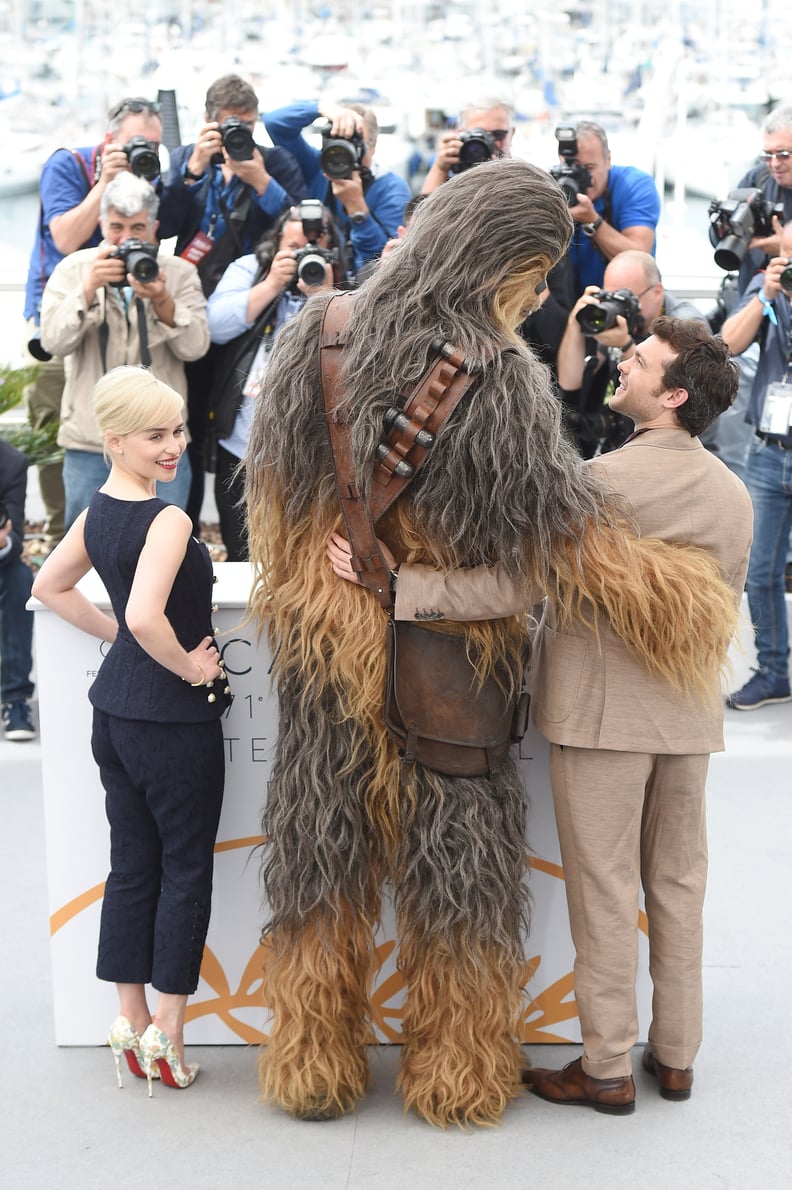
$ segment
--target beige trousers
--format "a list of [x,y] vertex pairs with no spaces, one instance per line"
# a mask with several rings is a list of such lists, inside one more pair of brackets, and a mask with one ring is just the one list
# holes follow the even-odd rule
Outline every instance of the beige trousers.
[[638,1040],[635,982],[637,973],[639,886],[643,883],[649,928],[650,972],[653,983],[652,1018],[648,1038],[660,1063],[682,1069],[692,1066],[700,1044],[702,1027],[702,915],[707,870],[705,791],[709,755],[652,755],[551,745],[550,772],[566,887],[570,924],[575,950],[575,991],[584,1049],[583,1068],[597,1079],[631,1074],[631,1048]]

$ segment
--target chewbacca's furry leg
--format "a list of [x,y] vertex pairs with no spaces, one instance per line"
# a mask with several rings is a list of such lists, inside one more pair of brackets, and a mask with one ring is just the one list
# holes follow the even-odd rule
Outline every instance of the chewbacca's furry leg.
[[[324,689],[301,701],[301,681],[285,673],[280,680],[280,733],[262,824],[266,841],[262,874],[271,917],[265,930],[264,1001],[275,1014],[269,1041],[259,1060],[262,1094],[292,1114],[306,1118],[329,1118],[352,1110],[366,1090],[367,1078],[365,1044],[369,1036],[369,988],[374,954],[372,925],[379,913],[379,849],[365,810],[366,775],[371,771],[353,724],[339,721],[333,693]],[[360,764],[350,765],[350,756],[364,756]]]
[[351,1112],[365,1093],[368,1077],[366,1050],[371,949],[370,925],[349,909],[335,917],[325,914],[320,922],[309,922],[293,932],[281,928],[266,949],[264,988],[265,999],[275,1016],[268,1043],[260,1052],[259,1072],[262,1095],[293,1115],[305,1119],[328,1119]]
[[526,909],[523,793],[510,760],[492,780],[448,778],[425,771],[419,774],[415,814],[407,828],[403,852],[399,858],[397,900],[400,937],[400,963],[408,988],[403,1026],[405,1037],[399,1083],[406,1105],[434,1125],[494,1124],[510,1100],[519,1095],[521,1056],[517,1038],[521,1011],[521,977]]

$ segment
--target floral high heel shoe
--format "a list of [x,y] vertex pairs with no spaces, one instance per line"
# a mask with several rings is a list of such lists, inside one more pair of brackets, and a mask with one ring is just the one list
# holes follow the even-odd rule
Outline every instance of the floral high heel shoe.
[[186,1069],[182,1067],[173,1044],[157,1025],[152,1022],[140,1038],[139,1045],[142,1063],[148,1078],[148,1094],[152,1096],[152,1078],[158,1075],[164,1084],[179,1089],[184,1089],[193,1083],[200,1069],[199,1064],[189,1064]]
[[147,1075],[140,1048],[141,1039],[127,1018],[121,1015],[112,1024],[107,1040],[112,1050],[115,1061],[119,1089],[123,1086],[121,1074],[121,1056],[125,1057],[130,1073],[139,1078],[146,1078]]

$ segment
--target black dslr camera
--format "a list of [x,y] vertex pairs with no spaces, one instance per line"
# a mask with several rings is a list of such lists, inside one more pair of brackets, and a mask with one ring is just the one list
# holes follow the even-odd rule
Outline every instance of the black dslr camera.
[[485,163],[493,159],[496,151],[496,142],[493,134],[479,127],[468,131],[461,131],[458,135],[462,145],[460,149],[458,163],[449,171],[455,174],[465,171],[474,166]]
[[772,218],[775,214],[783,221],[783,203],[772,205],[759,188],[742,188],[731,191],[725,200],[713,200],[709,208],[710,225],[709,230],[710,242],[715,249],[714,260],[719,267],[729,271],[738,270],[748,252],[750,241],[754,236],[765,237],[773,234]]
[[349,179],[356,170],[361,170],[366,148],[364,139],[357,131],[347,138],[333,136],[331,130],[332,126],[329,122],[322,130],[322,147],[320,153],[320,165],[323,172],[332,180]]
[[[135,238],[130,238],[110,250],[109,257],[119,257],[125,264],[126,274],[131,274],[134,279],[141,283],[146,284],[156,280],[159,274],[159,267],[157,262],[158,244],[145,242]],[[126,284],[126,278],[120,282],[116,283],[118,288],[123,288]]]
[[615,326],[618,315],[625,319],[630,336],[635,337],[640,334],[643,328],[643,319],[640,309],[639,298],[628,289],[622,288],[612,292],[601,289],[595,303],[585,305],[577,312],[576,317],[584,334],[597,335]]
[[306,246],[293,252],[297,265],[297,271],[294,289],[298,280],[302,280],[307,287],[318,287],[325,283],[326,275],[325,268],[327,263],[333,265],[338,261],[337,251],[323,248],[316,243],[324,229],[322,204],[317,200],[303,200],[298,209],[304,233],[309,242]]
[[140,136],[131,138],[130,142],[122,147],[128,159],[131,173],[152,183],[160,176],[161,168],[159,157],[159,145]]
[[559,154],[564,160],[550,168],[550,174],[562,189],[569,207],[575,206],[578,202],[577,195],[586,192],[593,183],[590,171],[578,161],[578,148],[575,129],[571,127],[559,126],[554,131],[559,144]]
[[223,146],[229,158],[235,161],[251,160],[254,154],[255,144],[253,135],[248,125],[237,117],[232,116],[219,125]]

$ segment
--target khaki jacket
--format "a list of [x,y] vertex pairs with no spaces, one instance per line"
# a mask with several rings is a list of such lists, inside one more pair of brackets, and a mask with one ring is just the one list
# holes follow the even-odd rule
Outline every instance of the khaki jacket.
[[[104,374],[100,346],[100,330],[106,314],[108,333],[105,370],[124,364],[141,364],[136,305],[133,301],[127,314],[116,290],[100,289],[90,307],[86,308],[83,291],[83,279],[98,250],[94,248],[77,251],[61,261],[54,270],[44,290],[41,308],[41,342],[47,351],[65,358],[66,381],[63,396],[58,444],[67,449],[102,452],[102,437],[90,402],[95,383]],[[159,260],[175,310],[173,328],[157,320],[151,303],[144,301],[152,373],[186,397],[187,388],[183,361],[202,358],[210,343],[205,300],[194,265],[180,259],[163,255]]]
[[[557,633],[545,616],[537,634],[532,679],[534,724],[551,742],[579,747],[654,753],[706,753],[723,750],[723,699],[716,690],[710,703],[683,698],[669,684],[646,673],[607,624],[601,626],[599,643],[591,632]],[[591,462],[613,490],[628,498],[641,535],[702,546],[717,558],[723,577],[739,598],[742,594],[750,550],[753,518],[750,498],[743,483],[686,431],[674,428],[647,430],[620,449]],[[400,567],[395,614],[400,619],[492,619],[526,610],[536,593],[519,591],[498,567],[444,574],[420,566]]]

